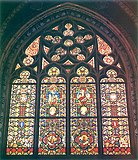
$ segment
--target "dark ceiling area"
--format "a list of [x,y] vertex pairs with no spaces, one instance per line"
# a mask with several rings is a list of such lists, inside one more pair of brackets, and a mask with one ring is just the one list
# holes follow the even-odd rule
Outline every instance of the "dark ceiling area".
[[0,1],[0,6],[1,14],[0,12],[1,28],[1,32],[0,30],[1,35],[2,45],[6,44],[11,37],[26,23],[31,19],[37,15],[55,6],[68,2],[74,3],[94,11],[100,14],[105,17],[110,21],[117,26],[121,26],[127,33],[131,38],[136,47],[137,45],[137,29],[138,25],[137,12],[137,1],[111,1],[103,0],[105,1],[96,0],[98,1],[92,0],[79,0],[81,1],[75,0],[71,0],[69,1],[65,0],[55,1],[57,0],[39,1],[30,1],[32,0],[24,1],[19,1],[21,0],[15,1],[9,1],[4,0]]

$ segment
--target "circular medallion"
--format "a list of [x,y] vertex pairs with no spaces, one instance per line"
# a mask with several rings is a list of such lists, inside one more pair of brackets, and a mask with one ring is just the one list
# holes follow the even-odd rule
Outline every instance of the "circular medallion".
[[35,60],[31,57],[29,56],[25,58],[24,58],[23,62],[25,66],[27,66],[31,65],[34,61]]
[[69,39],[68,39],[64,41],[64,45],[68,47],[72,46],[73,45],[73,41]]
[[111,93],[110,96],[110,100],[112,101],[116,101],[117,99],[117,97],[116,93]]
[[56,114],[56,108],[55,107],[51,107],[49,111],[50,115],[52,115],[52,116]]
[[114,58],[110,56],[105,56],[103,59],[104,63],[109,64],[107,65],[112,65],[114,61]]
[[77,57],[78,60],[81,61],[85,60],[85,56],[83,54],[79,54]]
[[82,115],[86,115],[87,113],[87,107],[83,106],[80,108],[80,111]]
[[60,60],[60,56],[58,55],[53,55],[51,59],[53,61],[59,61]]
[[20,73],[20,77],[21,79],[25,79],[29,78],[30,74],[30,72],[28,71],[24,71]]
[[61,138],[56,132],[52,131],[53,132],[49,132],[43,139],[43,143],[47,145],[49,149],[54,149],[59,146],[59,145],[62,141],[61,142]]
[[87,149],[87,147],[91,145],[93,141],[93,136],[91,135],[86,131],[82,131],[76,135],[75,138],[75,142],[83,149]]

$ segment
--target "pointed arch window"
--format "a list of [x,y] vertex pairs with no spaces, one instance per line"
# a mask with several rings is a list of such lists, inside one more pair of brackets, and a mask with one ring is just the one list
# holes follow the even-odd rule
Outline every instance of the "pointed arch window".
[[92,28],[78,21],[68,19],[43,30],[38,37],[33,38],[33,42],[29,42],[17,59],[17,63],[11,79],[12,82],[8,125],[6,149],[6,155],[15,156],[21,155],[44,156],[63,156],[61,155],[70,156],[79,155],[92,156],[115,155],[130,155],[131,151],[128,114],[126,82],[125,73],[122,62],[115,48],[113,48],[111,44]]

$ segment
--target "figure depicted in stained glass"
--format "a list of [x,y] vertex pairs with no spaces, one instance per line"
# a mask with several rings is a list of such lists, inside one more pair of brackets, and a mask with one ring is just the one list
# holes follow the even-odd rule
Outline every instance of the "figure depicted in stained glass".
[[[60,75],[60,70],[56,67],[51,67],[48,71],[48,75],[51,77],[46,77],[42,79],[41,89],[40,106],[40,111],[39,130],[39,143],[38,154],[41,155],[64,155],[66,151],[66,144],[65,140],[66,134],[66,122],[65,118],[61,119],[57,117],[64,117],[66,116],[66,87],[65,83],[66,83],[65,79],[62,77],[58,77],[59,73]],[[42,119],[42,117],[48,117],[51,119]]]
[[34,116],[35,102],[35,86],[33,85],[13,85],[13,91],[11,97],[12,97],[11,101],[10,116],[14,117],[15,116],[26,117],[30,116]]
[[[77,69],[77,74],[81,77],[75,77],[70,81],[73,83],[77,83],[75,84],[71,84],[70,88],[71,98],[71,115],[74,116],[96,116],[96,91],[95,84],[90,84],[89,83],[93,83],[96,81],[91,77],[85,77],[87,76],[89,72],[88,69],[83,66],[81,66],[81,67]],[[82,83],[88,83],[88,84],[80,84]]]
[[[53,84],[53,85],[50,86],[48,93],[46,94],[46,98],[48,102],[51,105],[57,105],[58,102],[62,96],[62,95],[60,95],[60,93],[58,92],[58,89],[56,85]],[[61,96],[61,97],[60,96]]]
[[[35,94],[36,86],[32,84],[31,85],[31,81],[33,83],[36,81],[32,79],[27,79],[29,78],[28,71],[23,71],[20,75],[21,79],[19,79],[15,80],[13,85],[12,86],[11,96],[10,111],[10,116],[13,117],[25,117],[34,116],[35,106]],[[23,83],[30,83],[28,84],[21,84]],[[18,83],[20,84],[17,84]]]
[[[127,107],[126,96],[126,92],[125,85],[122,78],[114,78],[118,75],[117,74],[115,71],[109,70],[107,73],[109,77],[110,78],[106,78],[102,79],[101,87],[102,107],[102,112],[103,116],[127,116]],[[110,82],[109,84],[105,82]],[[115,81],[117,83],[114,83]],[[111,83],[112,81],[113,83]]]
[[[41,93],[40,106],[41,104],[40,111],[40,116],[65,116],[66,114],[66,90],[65,79],[62,77],[58,77],[58,76],[60,73],[59,69],[56,67],[51,67],[48,72],[48,73],[50,77],[47,77],[42,80],[41,89]],[[55,83],[56,82],[58,84],[48,84],[53,82]],[[63,84],[60,84],[61,83]]]
[[27,101],[27,95],[24,93],[23,92],[20,96],[20,101],[21,103],[19,107],[20,108],[19,111],[20,115],[18,116],[25,116],[26,105],[25,105]]
[[65,85],[59,85],[61,84],[56,85],[54,84],[50,85],[46,84],[43,84],[41,88],[41,108],[40,110],[41,116],[65,116],[65,112],[66,108],[65,109],[66,103],[66,97],[65,92],[66,94],[66,89]]
[[85,85],[80,87],[78,92],[75,94],[77,94],[76,98],[79,99],[80,104],[83,105],[84,105],[89,98],[92,98],[92,96],[87,89]]
[[71,115],[74,116],[96,116],[96,94],[95,85],[93,84],[89,84],[85,85],[81,84],[71,84]]
[[85,107],[85,104],[89,104],[90,106],[90,102],[88,101],[91,97],[92,99],[92,94],[90,94],[87,88],[85,87],[87,86],[81,86],[77,92],[76,95],[76,99],[78,99],[78,105],[82,107],[81,108],[80,111],[82,115],[85,115],[87,111],[87,107]]

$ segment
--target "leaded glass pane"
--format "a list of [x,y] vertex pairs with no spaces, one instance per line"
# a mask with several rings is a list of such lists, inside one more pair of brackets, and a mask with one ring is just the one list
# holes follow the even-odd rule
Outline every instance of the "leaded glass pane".
[[9,121],[8,133],[8,137],[6,154],[9,155],[31,155],[33,154],[33,150],[34,134],[34,119],[27,119],[29,118],[21,119],[17,119],[19,118],[13,119],[11,118]]
[[15,79],[13,82],[11,90],[11,94],[9,120],[8,128],[7,147],[6,154],[9,155],[31,155],[33,154],[34,128],[35,107],[36,91],[36,81],[33,79],[29,79],[30,75],[30,72],[28,71],[22,71],[20,74],[20,79]]
[[95,82],[95,79],[91,77],[88,77],[83,76],[79,77],[74,77],[71,79],[71,83],[80,83],[78,82],[83,83],[91,83]]
[[108,55],[111,54],[112,51],[110,46],[100,37],[97,35],[98,46],[98,50],[100,54],[104,55]]
[[47,60],[43,58],[42,61],[42,69],[45,69],[49,63],[50,62],[46,61]]
[[62,119],[40,119],[39,128],[39,136],[38,153],[40,155],[65,155],[66,151],[66,121],[63,117]]
[[33,117],[35,113],[35,107],[36,87],[35,85],[23,84],[18,85],[16,84],[14,85],[12,85],[11,95],[10,110],[10,117]]
[[68,47],[72,46],[73,45],[73,41],[69,39],[68,39],[64,41],[64,45]]
[[41,105],[40,110],[40,116],[65,116],[66,114],[66,88],[65,84],[42,84],[41,87],[41,92],[40,107]]
[[103,118],[102,122],[103,124],[102,131],[103,129],[103,150],[105,155],[129,155],[130,153],[130,140],[128,122],[128,118]]
[[45,77],[44,79],[43,77],[42,83],[66,83],[65,79],[62,77]]
[[28,56],[34,56],[38,54],[39,48],[40,36],[34,40],[27,48],[25,51],[25,54]]
[[121,78],[116,78],[117,76],[117,72],[115,70],[111,69],[107,71],[106,74],[108,77],[109,78],[105,78],[101,79],[101,82],[123,82],[125,81]]
[[[107,73],[108,78],[105,78],[101,80],[101,85],[100,83],[101,91],[101,96],[102,114],[103,118],[102,119],[102,125],[103,145],[103,153],[106,155],[127,155],[131,154],[130,151],[130,143],[129,126],[128,121],[127,104],[126,93],[126,89],[123,78],[116,78],[117,76],[117,72],[113,70],[108,70]],[[112,118],[115,117],[117,118]],[[125,118],[120,118],[123,117]]]
[[32,57],[28,56],[29,57],[24,58],[23,62],[25,66],[29,66],[29,65],[33,64],[34,60]]
[[71,100],[70,106],[71,108],[71,116],[96,116],[97,112],[96,103],[96,91],[95,84],[71,84],[70,88],[71,98],[70,96]]
[[127,114],[127,110],[126,93],[125,84],[101,84],[101,96],[102,112],[102,116],[125,116],[129,115]]
[[97,122],[96,118],[82,118],[76,119],[78,118],[75,118],[71,119],[71,143],[71,154],[74,155],[97,155],[98,153],[98,137],[97,126]]
[[103,60],[105,64],[112,65],[114,61],[114,58],[110,56],[108,56],[108,55],[104,57]]

